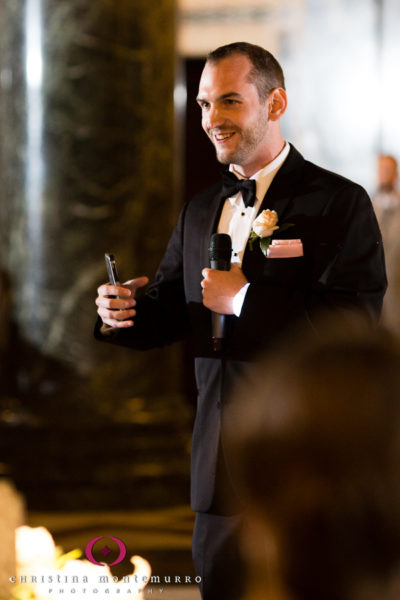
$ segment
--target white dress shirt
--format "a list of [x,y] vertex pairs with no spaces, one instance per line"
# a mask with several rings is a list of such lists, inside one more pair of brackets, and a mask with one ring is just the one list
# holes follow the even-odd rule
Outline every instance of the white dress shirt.
[[[249,178],[256,181],[256,198],[254,206],[245,208],[241,192],[239,192],[225,201],[217,229],[218,233],[225,233],[229,234],[232,240],[232,252],[231,263],[241,266],[246,247],[252,228],[253,222],[256,217],[264,197],[271,184],[273,179],[289,153],[290,147],[287,141],[282,150],[274,160]],[[233,303],[234,314],[239,317],[249,283],[241,289],[235,297]],[[229,170],[233,172],[240,180],[245,178],[235,171],[231,164]]]

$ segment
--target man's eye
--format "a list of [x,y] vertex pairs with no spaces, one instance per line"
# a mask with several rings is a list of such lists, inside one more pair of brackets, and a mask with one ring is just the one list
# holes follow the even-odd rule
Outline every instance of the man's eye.
[[225,99],[225,103],[229,105],[234,105],[238,103],[238,101],[234,99]]
[[207,102],[203,102],[199,103],[199,105],[202,110],[210,108],[208,107],[211,105]]

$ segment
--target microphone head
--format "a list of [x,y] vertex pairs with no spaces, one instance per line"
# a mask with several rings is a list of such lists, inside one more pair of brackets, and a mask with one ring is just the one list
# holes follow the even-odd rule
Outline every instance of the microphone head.
[[209,260],[223,260],[230,264],[232,249],[232,245],[231,238],[228,234],[220,233],[215,233],[210,237],[209,256]]

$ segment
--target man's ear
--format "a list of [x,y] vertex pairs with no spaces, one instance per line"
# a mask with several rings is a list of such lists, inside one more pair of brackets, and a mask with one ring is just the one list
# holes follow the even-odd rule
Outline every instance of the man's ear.
[[268,116],[269,120],[274,121],[279,120],[286,110],[287,106],[287,98],[286,91],[282,88],[277,87],[273,89],[270,93],[268,99]]

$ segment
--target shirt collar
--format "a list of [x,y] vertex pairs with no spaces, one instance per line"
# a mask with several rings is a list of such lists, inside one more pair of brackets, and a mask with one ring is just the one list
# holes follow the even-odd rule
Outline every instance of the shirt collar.
[[[257,184],[257,199],[262,200],[275,175],[289,154],[290,148],[290,144],[286,141],[284,146],[280,153],[276,156],[274,160],[269,163],[264,167],[250,177],[249,179],[254,179]],[[244,177],[237,173],[234,169],[233,165],[231,164],[228,169],[235,174],[240,179],[244,179]]]

